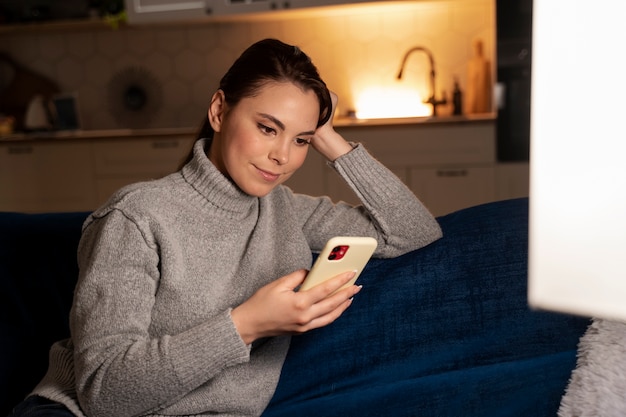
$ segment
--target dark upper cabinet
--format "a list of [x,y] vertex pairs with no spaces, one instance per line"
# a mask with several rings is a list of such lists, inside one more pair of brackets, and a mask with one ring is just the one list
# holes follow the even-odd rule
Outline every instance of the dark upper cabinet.
[[531,94],[531,62],[532,40],[532,0],[497,0],[496,7],[496,31],[497,89],[498,93],[497,108],[497,127],[496,131],[498,160],[503,162],[522,161],[528,161],[530,157],[530,116]]
[[129,24],[189,20],[197,20],[258,13],[317,7],[332,5],[372,2],[376,0],[125,0]]

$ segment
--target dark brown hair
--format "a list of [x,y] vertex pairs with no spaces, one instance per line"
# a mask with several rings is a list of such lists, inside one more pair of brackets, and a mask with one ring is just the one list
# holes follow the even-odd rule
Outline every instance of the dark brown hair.
[[[320,108],[317,128],[328,121],[332,112],[332,103],[330,93],[326,85],[320,76],[317,69],[308,56],[296,46],[292,46],[275,39],[264,39],[249,46],[232,65],[220,81],[219,88],[224,92],[226,103],[231,107],[236,105],[241,99],[254,96],[267,82],[291,82],[307,91],[313,91],[318,99]],[[206,116],[198,133],[198,139],[204,137],[213,137],[214,132]]]

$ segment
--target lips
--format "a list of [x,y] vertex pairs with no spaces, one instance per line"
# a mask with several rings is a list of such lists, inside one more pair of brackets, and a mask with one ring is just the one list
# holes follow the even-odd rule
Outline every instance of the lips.
[[266,171],[256,167],[256,168],[260,175],[263,179],[269,182],[273,182],[277,180],[280,176],[280,174],[275,174],[271,172]]

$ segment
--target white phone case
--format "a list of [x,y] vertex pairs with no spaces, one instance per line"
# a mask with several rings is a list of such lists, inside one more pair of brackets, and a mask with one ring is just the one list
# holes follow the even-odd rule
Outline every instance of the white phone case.
[[366,237],[339,236],[331,238],[326,244],[323,250],[319,255],[299,290],[307,290],[339,274],[350,271],[356,271],[355,277],[348,283],[343,288],[347,287],[354,284],[377,247],[377,242],[374,238]]

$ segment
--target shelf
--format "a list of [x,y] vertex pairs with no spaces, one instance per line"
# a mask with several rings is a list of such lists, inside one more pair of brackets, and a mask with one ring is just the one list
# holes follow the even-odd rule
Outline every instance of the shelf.
[[395,9],[400,12],[407,7],[411,7],[415,1],[399,0],[360,0],[352,2],[346,0],[346,2],[332,5],[328,4],[312,7],[235,13],[231,14],[222,14],[204,15],[193,18],[181,20],[175,19],[167,19],[136,23],[127,23],[125,13],[114,17],[110,21],[104,18],[67,19],[65,20],[0,24],[0,35],[15,33],[75,32],[98,30],[110,30],[118,27],[124,29],[139,29],[149,27],[173,27],[222,23],[268,21],[303,18],[337,16],[351,14],[357,12]]
[[[110,30],[114,29],[113,24],[105,19],[96,18],[90,19],[73,19],[50,21],[4,24],[0,24],[0,35],[15,33],[30,33],[53,32],[57,31],[61,32],[74,31]],[[120,23],[119,26],[125,26],[125,23]]]

